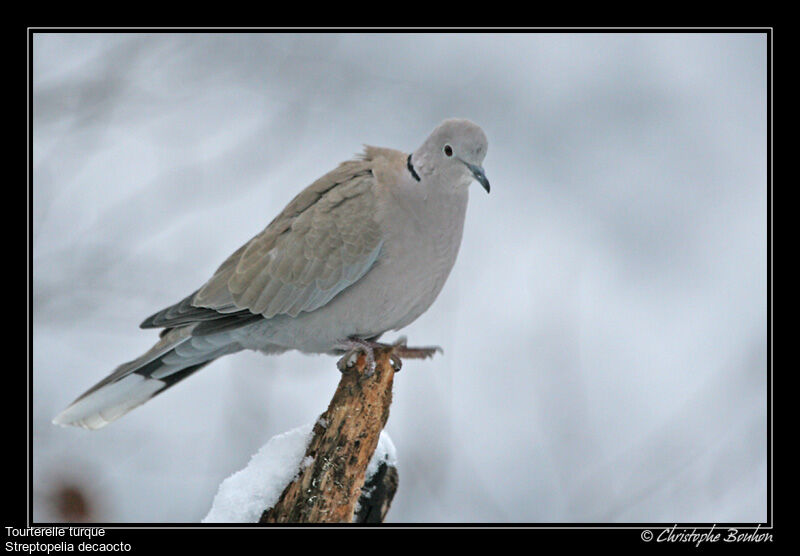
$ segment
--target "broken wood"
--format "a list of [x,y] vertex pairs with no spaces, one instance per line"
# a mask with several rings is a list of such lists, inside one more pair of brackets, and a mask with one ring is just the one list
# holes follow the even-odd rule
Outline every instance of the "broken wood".
[[395,371],[391,363],[392,347],[375,349],[376,369],[371,377],[364,377],[366,359],[362,353],[353,367],[344,372],[328,408],[317,420],[299,474],[284,490],[276,504],[261,515],[260,523],[332,523],[379,522],[384,519],[397,487],[397,469],[383,463],[365,488],[366,469],[377,446],[380,434],[388,419]]

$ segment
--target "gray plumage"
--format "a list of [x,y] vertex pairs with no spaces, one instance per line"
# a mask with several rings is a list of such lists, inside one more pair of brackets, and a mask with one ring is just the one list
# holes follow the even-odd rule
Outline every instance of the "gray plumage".
[[261,232],[231,255],[201,288],[179,302],[151,316],[142,323],[141,328],[163,328],[159,341],[146,354],[117,368],[55,418],[54,423],[95,429],[102,427],[221,356],[251,348],[271,355],[293,349],[309,353],[335,353],[409,324],[425,312],[439,294],[454,263],[460,245],[470,182],[477,179],[488,191],[490,186],[481,166],[488,144],[484,132],[471,121],[454,119],[442,122],[413,154],[368,146],[359,158],[345,162],[307,187]]

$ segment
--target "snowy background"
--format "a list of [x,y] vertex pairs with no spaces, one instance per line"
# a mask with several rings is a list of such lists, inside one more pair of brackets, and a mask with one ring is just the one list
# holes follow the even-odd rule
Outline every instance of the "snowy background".
[[407,361],[397,380],[388,431],[397,449],[400,487],[388,517],[390,522],[761,521],[766,520],[766,37],[762,34],[383,34],[162,34],[35,34],[33,44],[33,419],[34,520],[64,520],[66,499],[79,499],[82,517],[103,522],[198,522],[208,513],[220,482],[245,465],[269,438],[312,421],[324,410],[339,378],[332,357],[291,354],[270,358],[251,352],[226,357],[98,433],[51,426],[53,416],[111,369],[149,348],[157,333],[136,328],[144,317],[179,300],[203,283],[225,257],[265,226],[299,190],[368,143],[413,151],[443,118],[464,116],[484,127],[490,142],[485,167],[493,193],[474,185],[459,259],[438,301],[404,332],[411,344],[439,344],[446,352],[432,361]]

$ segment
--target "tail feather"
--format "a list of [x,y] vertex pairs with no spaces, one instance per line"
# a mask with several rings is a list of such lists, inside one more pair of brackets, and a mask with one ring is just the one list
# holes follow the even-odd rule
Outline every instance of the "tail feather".
[[208,337],[196,338],[191,335],[194,325],[169,330],[152,349],[137,359],[119,366],[114,372],[84,393],[54,419],[52,423],[64,426],[69,425],[98,430],[197,371],[220,356],[240,350],[239,345],[230,343],[229,339],[217,337],[212,342]]
[[63,426],[72,425],[94,430],[101,428],[156,395],[166,385],[160,381],[151,379],[135,373],[132,374],[97,389],[78,399],[54,419],[52,423]]

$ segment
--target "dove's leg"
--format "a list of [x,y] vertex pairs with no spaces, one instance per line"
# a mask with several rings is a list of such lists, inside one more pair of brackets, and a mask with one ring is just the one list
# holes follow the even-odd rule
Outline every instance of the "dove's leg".
[[337,367],[343,372],[354,364],[359,352],[363,352],[367,360],[364,376],[368,377],[375,373],[375,363],[374,349],[391,349],[390,359],[395,372],[399,371],[402,367],[402,358],[421,359],[432,357],[437,351],[443,353],[442,348],[438,346],[422,347],[415,348],[406,346],[407,339],[404,335],[392,344],[387,344],[353,337],[340,341],[337,345],[337,349],[345,351],[344,355],[337,363]]

